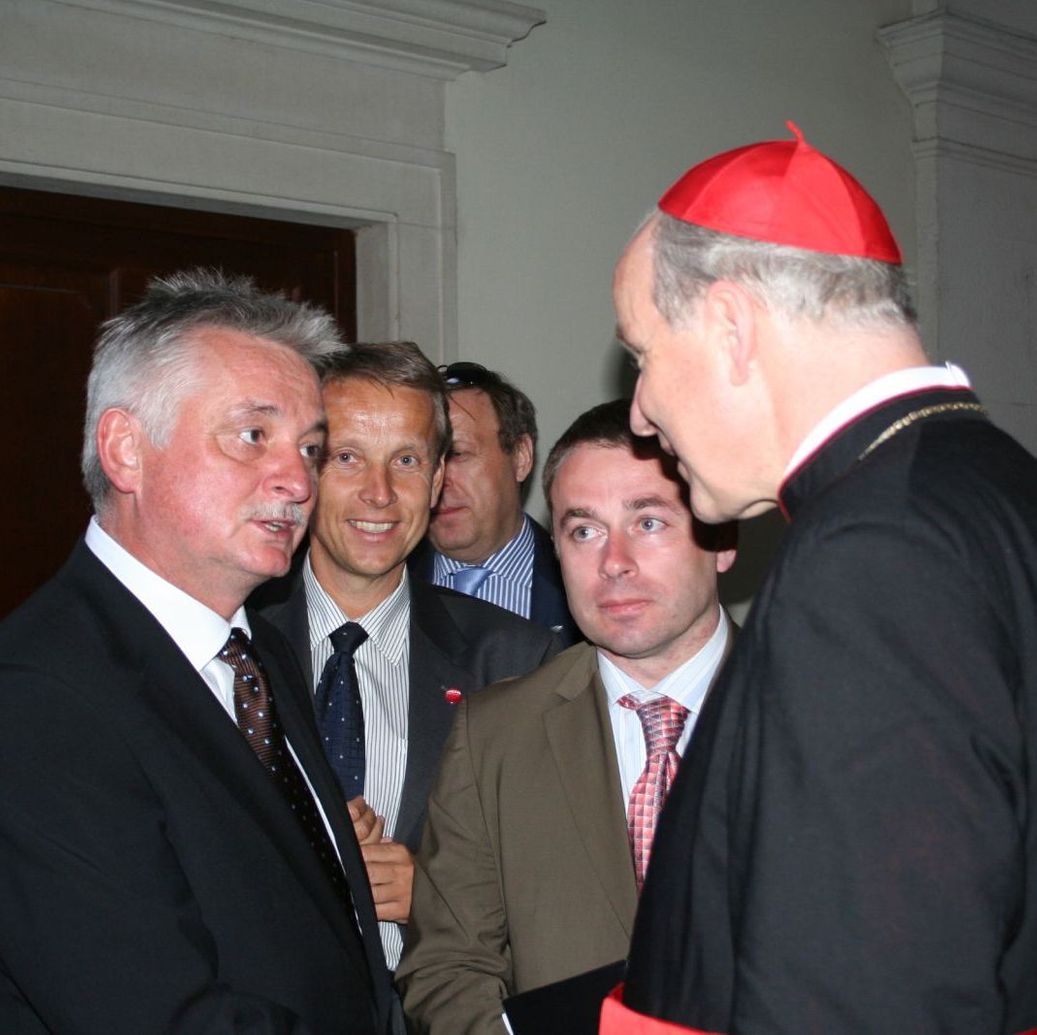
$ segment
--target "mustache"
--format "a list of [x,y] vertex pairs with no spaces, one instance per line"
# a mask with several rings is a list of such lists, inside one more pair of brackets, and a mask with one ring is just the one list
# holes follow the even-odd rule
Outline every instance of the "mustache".
[[291,502],[259,504],[250,509],[245,516],[246,520],[269,521],[294,524],[300,526],[305,526],[307,519],[307,512],[300,504]]

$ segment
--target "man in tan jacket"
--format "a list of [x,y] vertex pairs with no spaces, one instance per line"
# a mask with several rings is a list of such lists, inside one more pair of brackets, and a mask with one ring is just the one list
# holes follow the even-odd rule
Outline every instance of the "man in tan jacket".
[[454,1035],[504,1035],[504,998],[608,964],[626,955],[639,888],[649,856],[654,820],[713,678],[727,650],[731,627],[717,600],[716,575],[733,563],[734,549],[719,549],[689,512],[685,488],[656,442],[635,439],[628,427],[628,404],[619,401],[596,407],[577,419],[548,456],[543,480],[570,608],[588,642],[574,646],[533,673],[471,697],[460,706],[429,806],[428,822],[417,861],[408,942],[397,976],[416,1030]]

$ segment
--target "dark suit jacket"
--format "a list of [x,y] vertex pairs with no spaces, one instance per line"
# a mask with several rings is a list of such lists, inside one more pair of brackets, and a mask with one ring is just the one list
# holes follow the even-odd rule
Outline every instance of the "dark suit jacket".
[[585,643],[576,645],[530,675],[489,689],[464,703],[443,753],[443,764],[429,802],[429,819],[417,863],[406,949],[396,974],[407,1014],[419,1031],[442,1035],[503,1035],[502,1000],[624,958],[632,932],[637,892],[607,696],[598,674],[597,649]]
[[21,1033],[74,1032],[138,1035],[145,1032],[370,1033],[386,1031],[391,992],[359,850],[333,775],[323,759],[297,667],[277,633],[257,617],[252,636],[268,670],[283,727],[330,818],[353,894],[356,917],[340,902],[284,799],[216,698],[158,623],[81,542],[59,574],[0,626],[0,1018],[0,1031]]
[[[394,837],[415,852],[420,840],[429,789],[438,767],[441,750],[458,707],[445,699],[445,689],[456,688],[465,696],[495,681],[531,671],[559,650],[556,638],[539,626],[495,605],[411,578],[408,738],[407,767]],[[301,571],[303,552],[299,552],[290,575],[263,585],[252,598],[257,609],[285,634],[306,674],[309,688],[314,686],[304,582]]]
[[[554,632],[563,648],[583,640],[582,636],[569,611],[560,569],[550,534],[538,522],[530,518],[534,539],[533,579],[531,590],[531,609],[530,620]],[[433,581],[435,551],[427,537],[409,557],[408,566],[411,574],[427,582]]]
[[[788,478],[779,497],[791,523],[727,666],[701,716],[693,753],[681,769],[662,815],[633,938],[624,1002],[639,1013],[710,1032],[826,1033],[887,1032],[997,1035],[1037,1027],[1037,465],[1018,444],[966,407],[977,402],[967,390],[931,390],[894,398],[845,426]],[[897,432],[867,453],[888,428]]]

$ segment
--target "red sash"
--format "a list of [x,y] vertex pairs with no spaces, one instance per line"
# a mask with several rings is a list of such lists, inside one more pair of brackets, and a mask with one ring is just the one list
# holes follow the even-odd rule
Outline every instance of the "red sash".
[[633,1011],[622,1003],[623,984],[619,984],[610,993],[602,1005],[599,1035],[722,1035],[722,1033],[712,1033],[649,1017]]
[[[599,1035],[723,1035],[723,1033],[712,1033],[653,1018],[637,1013],[622,1003],[623,984],[619,984],[613,989],[602,1005]],[[1016,1035],[1037,1035],[1037,1028],[1031,1028]]]

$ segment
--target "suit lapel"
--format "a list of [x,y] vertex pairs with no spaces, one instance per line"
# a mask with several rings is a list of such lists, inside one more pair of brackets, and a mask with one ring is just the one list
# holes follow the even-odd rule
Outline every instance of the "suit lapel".
[[407,559],[408,570],[413,577],[428,583],[432,583],[434,575],[434,564],[435,552],[426,536],[418,545]]
[[396,831],[397,838],[415,849],[420,838],[420,827],[425,809],[426,790],[439,766],[442,748],[454,718],[455,706],[445,698],[446,690],[457,689],[463,696],[483,688],[464,660],[468,642],[431,587],[412,578],[410,587],[411,595],[407,764]]
[[[252,817],[316,901],[321,912],[347,945],[356,945],[349,933],[350,925],[310,845],[275,784],[212,693],[176,648],[171,646],[170,657],[163,650],[153,650],[142,693],[198,759]],[[315,764],[310,744],[312,736],[301,721],[282,669],[260,645],[256,645],[270,676],[279,716],[284,732],[311,782],[321,775],[324,763]],[[339,805],[328,793],[321,794],[318,781],[317,790],[329,819]],[[337,833],[336,839],[345,858],[342,836]],[[351,886],[355,886],[356,872],[349,874]]]
[[[285,733],[319,800],[331,827],[348,882],[367,957],[367,963],[377,986],[384,983],[383,994],[389,995],[388,983],[380,981],[385,965],[373,901],[364,863],[347,810],[345,800],[324,755],[317,736],[308,693],[292,692],[292,687],[298,687],[297,679],[284,671],[275,653],[270,650],[263,655],[272,683],[286,688],[277,696],[279,716]],[[335,896],[330,896],[327,908],[337,918],[340,914]],[[317,864],[312,852],[306,852],[306,858]]]
[[288,597],[282,602],[266,607],[263,613],[267,620],[277,627],[288,641],[300,665],[307,690],[312,692],[314,685],[305,587],[300,566],[287,577]]
[[350,888],[370,971],[385,1011],[393,997],[385,962],[367,874],[342,792],[323,752],[315,724],[315,701],[308,612],[302,566],[306,551],[300,548],[288,576],[264,587],[271,596],[265,603],[260,599],[262,613],[257,619],[251,615],[255,633],[261,633],[264,620],[273,625],[289,643],[293,660],[303,672],[303,682],[281,670],[281,661],[275,652],[264,652],[264,660],[271,671],[277,666],[286,690],[279,695],[281,721],[286,734],[320,801],[333,832]]
[[570,614],[559,565],[550,534],[538,523],[530,517],[534,540],[534,549],[530,609],[530,619],[555,633],[563,647],[568,647],[582,638]]
[[[100,612],[108,616],[110,632],[129,668],[137,673],[135,682],[140,700],[161,727],[170,730],[197,763],[200,782],[219,783],[259,827],[318,904],[320,910],[348,948],[356,948],[356,933],[342,910],[305,837],[275,785],[213,693],[158,622],[123,585],[83,545],[80,572]],[[291,683],[282,666],[275,661],[271,666],[271,680],[285,727],[294,748],[307,739],[296,720],[290,694],[280,690]],[[142,743],[155,735],[150,723],[138,718]],[[261,651],[265,664],[269,652]]]
[[[629,936],[637,902],[636,889],[613,734],[607,712],[605,692],[597,674],[596,655],[593,648],[586,647],[588,660],[586,680],[578,690],[544,715],[547,738],[554,756],[573,826],[583,842],[595,873],[613,907],[618,921]],[[602,808],[603,794],[607,807]]]

